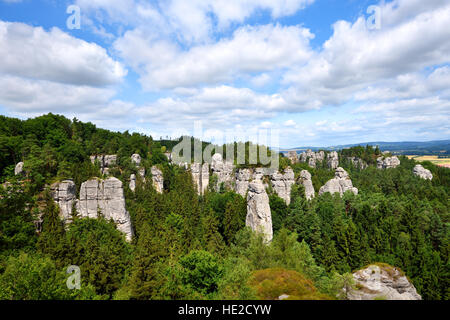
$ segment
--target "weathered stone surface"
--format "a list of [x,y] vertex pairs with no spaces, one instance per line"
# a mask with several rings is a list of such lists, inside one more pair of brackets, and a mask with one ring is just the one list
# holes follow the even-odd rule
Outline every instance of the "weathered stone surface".
[[433,176],[430,170],[424,168],[422,165],[418,164],[413,169],[413,173],[417,176],[423,179],[428,180],[432,180],[433,178]]
[[101,173],[106,175],[109,174],[109,169],[117,163],[117,155],[92,155],[94,156],[90,156],[91,161],[94,165],[97,160],[101,168],[100,169]]
[[24,162],[23,164],[23,162],[19,162],[15,167],[15,175],[19,175],[23,173]]
[[379,169],[383,169],[396,168],[399,164],[400,166],[400,160],[395,156],[391,157],[387,157],[385,158],[383,157],[379,157],[377,160],[377,168]]
[[151,170],[153,185],[155,189],[158,193],[162,193],[163,191],[163,181],[164,183],[163,174],[161,170],[160,170],[155,166],[154,165],[151,169]]
[[288,206],[291,200],[291,188],[295,181],[294,173],[292,169],[288,167],[284,172],[284,174],[282,174],[277,171],[271,175],[271,183],[272,187],[280,198],[281,198],[285,201]]
[[77,207],[77,211],[81,217],[98,218],[99,212],[105,219],[109,220],[112,219],[116,224],[118,229],[126,235],[126,239],[130,241],[133,234],[130,216],[125,206],[125,200],[122,183],[119,179],[112,177],[105,180],[97,179],[92,179],[85,182],[81,185],[80,196]]
[[264,186],[261,180],[257,179],[252,181],[249,185],[249,189],[247,195],[247,210],[246,225],[250,227],[254,231],[262,233],[264,235],[264,239],[268,242],[272,241],[273,236],[272,221],[271,212],[269,202],[269,198],[267,194]]
[[136,176],[137,175],[133,174],[130,176],[130,180],[129,187],[131,191],[135,192],[136,186]]
[[141,163],[142,159],[140,155],[138,154],[133,154],[131,157],[132,164],[133,163],[137,166],[139,167]]
[[355,168],[358,168],[362,170],[366,169],[368,166],[366,162],[361,159],[357,157],[348,157],[347,159],[350,161]]
[[305,152],[301,153],[299,158],[300,162],[308,163],[309,167],[316,168],[317,164],[317,162],[322,162],[326,159],[326,155],[324,151],[314,152],[309,149]]
[[233,163],[227,161],[223,161],[222,155],[217,153],[213,155],[211,163],[211,167],[213,174],[217,176],[218,179],[216,189],[216,191],[223,182],[226,188],[231,189],[235,181],[235,176],[233,175],[234,167]]
[[51,185],[51,194],[55,202],[59,207],[63,221],[67,221],[71,220],[72,216],[71,216],[74,203],[76,204],[77,201],[76,196],[76,187],[75,183],[71,180],[66,180],[61,182],[55,183]]
[[207,189],[209,182],[209,164],[207,163],[203,164],[203,165],[199,163],[193,163],[191,166],[191,172],[193,181],[197,188],[197,191],[199,195],[203,195]]
[[236,171],[236,186],[235,191],[243,197],[245,197],[248,190],[249,185],[250,181],[252,178],[253,174],[251,170],[249,169],[240,169]]
[[298,155],[296,151],[290,151],[287,153],[287,157],[291,162],[293,164],[298,163],[299,160]]
[[306,199],[310,200],[315,197],[315,191],[312,182],[312,178],[310,173],[306,170],[303,170],[300,172],[299,181],[304,187],[305,191],[305,195]]
[[366,268],[358,271],[353,274],[353,278],[355,281],[355,288],[347,289],[347,298],[350,300],[372,300],[376,299],[393,300],[421,300],[422,298],[417,292],[415,288],[401,271],[394,267],[387,265],[377,266],[379,265],[371,265]]
[[347,172],[343,168],[337,167],[335,174],[335,178],[328,181],[325,185],[320,188],[319,192],[319,196],[327,192],[332,193],[330,194],[338,193],[342,196],[346,191],[350,191],[357,195],[358,193],[358,189],[352,186],[352,182],[349,177]]
[[328,168],[329,168],[333,170],[337,168],[339,164],[339,160],[338,153],[335,151],[331,152],[327,155],[327,162]]

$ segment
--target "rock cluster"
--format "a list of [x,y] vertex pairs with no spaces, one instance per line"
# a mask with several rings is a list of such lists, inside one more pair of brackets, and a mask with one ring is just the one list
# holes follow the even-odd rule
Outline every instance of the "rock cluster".
[[291,168],[287,168],[284,172],[284,174],[282,174],[277,171],[271,175],[271,183],[272,187],[280,198],[281,198],[285,201],[288,206],[291,200],[291,187],[295,182],[295,178],[293,170]]
[[346,290],[348,300],[373,300],[377,299],[384,300],[421,300],[421,296],[417,292],[414,286],[410,283],[408,279],[401,271],[394,267],[387,265],[371,265],[366,268],[358,271],[353,274],[353,278],[355,282],[355,288],[353,288]]
[[327,162],[328,168],[334,170],[338,167],[339,163],[339,160],[338,153],[335,151],[331,152],[327,155]]
[[109,169],[117,163],[117,155],[94,155],[90,157],[92,164],[95,164],[97,160],[101,168],[100,169],[101,173],[106,175],[109,174]]
[[125,204],[125,198],[121,181],[116,178],[112,177],[105,180],[97,179],[92,179],[82,183],[80,190],[80,199],[76,200],[76,187],[72,180],[68,180],[51,185],[51,192],[54,200],[60,208],[62,217],[65,222],[70,222],[72,215],[72,209],[75,203],[76,210],[80,217],[98,218],[100,213],[107,220],[112,219],[116,224],[118,229],[125,234],[127,241],[131,241],[133,233],[130,215],[126,209]]
[[379,169],[383,169],[396,168],[399,164],[400,166],[400,160],[395,156],[391,157],[387,157],[385,158],[383,157],[379,157],[377,160],[377,168]]
[[164,182],[163,175],[162,171],[155,166],[154,165],[151,169],[152,179],[153,185],[155,189],[158,193],[162,193],[164,188]]
[[247,196],[247,210],[246,225],[250,227],[253,231],[257,232],[262,233],[266,242],[270,242],[273,237],[272,220],[270,207],[269,203],[269,199],[264,186],[261,179],[254,179],[249,185]]
[[291,162],[293,164],[298,163],[299,160],[298,155],[296,151],[290,151],[287,153],[287,157]]
[[197,188],[197,191],[199,195],[203,195],[208,187],[209,181],[209,167],[208,163],[204,163],[203,165],[199,163],[193,163],[191,166],[191,172],[193,181]]
[[15,175],[19,175],[23,173],[24,162],[23,164],[23,162],[19,162],[15,167]]
[[327,192],[332,193],[330,194],[338,193],[342,196],[346,191],[350,191],[357,195],[358,193],[358,189],[352,186],[352,182],[347,172],[343,168],[337,167],[335,174],[335,178],[328,181],[325,185],[321,187],[319,191],[319,196]]
[[349,157],[347,158],[350,162],[355,168],[360,168],[358,169],[363,170],[367,168],[368,166],[366,162],[361,159],[357,157]]
[[305,192],[305,196],[307,200],[310,200],[315,197],[315,191],[312,182],[312,178],[310,173],[306,170],[302,170],[300,173],[300,175],[298,181],[304,186]]
[[307,151],[300,154],[300,158],[299,158],[301,162],[308,163],[309,166],[315,169],[317,162],[322,162],[325,158],[325,153],[326,152],[322,151],[316,153],[309,149]]
[[233,176],[234,167],[233,163],[228,161],[224,161],[222,155],[217,153],[213,155],[211,163],[211,167],[213,174],[217,176],[218,180],[217,181],[216,189],[217,191],[223,182],[226,188],[232,188],[234,181],[234,174]]
[[432,180],[433,178],[433,176],[430,170],[424,168],[422,165],[418,164],[413,169],[414,176],[415,175],[426,180]]

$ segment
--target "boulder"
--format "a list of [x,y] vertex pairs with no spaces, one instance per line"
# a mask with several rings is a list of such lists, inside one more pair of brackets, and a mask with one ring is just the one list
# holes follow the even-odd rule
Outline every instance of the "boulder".
[[400,166],[400,160],[395,156],[391,157],[379,157],[377,160],[377,168],[380,169],[385,169],[396,168],[399,164]]
[[253,231],[257,232],[262,233],[266,242],[270,242],[273,237],[272,220],[270,207],[269,202],[269,198],[267,194],[263,184],[261,180],[257,179],[252,181],[249,185],[247,196],[247,210],[246,225],[250,227]]
[[342,196],[346,191],[350,191],[357,195],[358,193],[358,189],[353,187],[352,182],[349,177],[347,172],[343,168],[337,167],[335,174],[335,178],[328,181],[325,185],[320,188],[319,192],[319,196],[327,192],[332,193],[330,194],[338,193]]
[[71,180],[67,180],[55,183],[51,185],[51,195],[57,205],[59,206],[62,220],[66,222],[72,220],[72,211],[73,205],[77,203],[76,194],[76,187],[75,183]]
[[163,175],[162,171],[155,166],[154,165],[151,169],[151,170],[153,185],[155,189],[158,193],[162,193],[164,188],[163,183],[164,182]]
[[334,170],[338,167],[339,163],[339,159],[338,154],[335,150],[327,155],[327,164],[330,169]]
[[131,157],[132,164],[133,163],[137,166],[139,167],[141,163],[142,159],[140,155],[138,154],[133,154]]
[[426,180],[432,180],[433,178],[433,176],[430,170],[424,168],[422,165],[418,164],[413,169],[414,176],[415,175]]
[[288,167],[284,172],[284,174],[282,174],[277,171],[271,175],[271,183],[272,187],[279,197],[285,201],[288,206],[291,200],[291,188],[295,181],[294,173],[292,169]]
[[315,191],[313,186],[311,174],[306,170],[303,170],[300,172],[299,181],[304,187],[305,191],[305,196],[307,200],[310,200],[315,197]]
[[24,173],[23,172],[24,162],[19,162],[15,167],[15,175],[19,175]]
[[354,288],[344,289],[347,294],[347,299],[352,300],[420,300],[422,299],[413,285],[403,273],[402,271],[394,267],[384,264],[373,264],[352,274],[355,282]]
[[133,233],[130,215],[126,209],[125,204],[125,200],[122,183],[119,179],[112,177],[105,180],[97,179],[92,179],[85,182],[81,185],[80,194],[80,198],[77,205],[77,211],[81,217],[98,218],[99,212],[105,219],[109,220],[112,219],[116,224],[118,229],[125,234],[127,241],[131,241]]

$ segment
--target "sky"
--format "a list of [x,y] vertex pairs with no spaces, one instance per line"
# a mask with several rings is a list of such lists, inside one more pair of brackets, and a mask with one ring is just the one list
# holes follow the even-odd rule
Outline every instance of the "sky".
[[422,141],[450,139],[450,0],[393,0],[389,1],[349,0],[113,0],[0,0],[0,114],[24,119],[52,112],[94,123],[99,127],[117,131],[139,132],[155,137],[178,137],[186,133],[208,141],[220,142],[222,136],[238,140],[255,140],[259,132],[270,132],[278,137],[280,147],[327,146],[374,141]]

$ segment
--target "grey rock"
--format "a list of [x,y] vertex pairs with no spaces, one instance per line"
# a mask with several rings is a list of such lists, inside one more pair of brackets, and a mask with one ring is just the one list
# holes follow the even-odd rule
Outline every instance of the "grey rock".
[[164,183],[163,174],[161,170],[160,170],[155,166],[154,165],[151,169],[151,170],[153,185],[155,189],[158,193],[162,193],[163,191],[163,181]]
[[358,168],[362,170],[366,169],[368,166],[366,162],[365,162],[361,159],[357,157],[348,157],[347,159],[350,161],[355,168]]
[[335,178],[328,181],[325,185],[320,188],[319,192],[319,196],[327,192],[332,193],[330,194],[338,193],[342,196],[346,191],[350,191],[357,195],[358,193],[358,189],[352,186],[352,182],[349,177],[347,172],[343,168],[337,167],[335,174]]
[[135,174],[131,174],[130,179],[129,187],[131,191],[135,192],[136,186],[136,176]]
[[102,174],[107,175],[109,174],[109,171],[112,166],[116,165],[117,161],[117,155],[94,155],[89,157],[93,165],[97,160],[100,166],[100,170]]
[[315,191],[312,182],[312,178],[310,173],[306,170],[303,170],[300,172],[299,181],[304,187],[305,191],[305,196],[307,200],[310,200],[315,197]]
[[296,151],[290,151],[287,153],[287,157],[291,162],[293,164],[298,163],[299,160],[298,155]]
[[272,220],[270,207],[269,202],[269,198],[267,194],[264,186],[261,180],[257,179],[252,181],[249,185],[249,189],[247,195],[247,210],[246,225],[250,227],[254,232],[262,233],[266,242],[270,242],[273,237]]
[[243,197],[245,197],[247,193],[250,181],[252,178],[253,174],[251,170],[249,169],[240,169],[236,171],[236,184],[235,191]]
[[[326,155],[324,151],[314,152],[310,149],[309,149],[305,152],[301,153],[299,158],[300,162],[308,163],[309,167],[316,168],[317,164],[317,162],[322,162],[326,159]],[[337,158],[337,154],[336,152],[336,156]],[[329,158],[330,154],[328,154]]]
[[355,282],[355,288],[345,289],[344,290],[347,294],[347,299],[352,300],[372,300],[376,299],[393,300],[421,300],[422,298],[417,292],[415,288],[409,281],[405,275],[396,268],[388,265],[381,267],[377,265],[371,265],[366,268],[353,273],[353,278]]
[[207,188],[209,184],[209,164],[207,163],[203,164],[203,165],[199,163],[193,163],[191,166],[191,173],[194,184],[196,185],[197,191],[199,195],[203,195],[207,189]]
[[211,168],[214,175],[216,175],[218,179],[216,187],[216,190],[218,190],[220,185],[224,182],[225,187],[231,190],[235,181],[235,176],[233,175],[234,167],[233,163],[227,161],[223,161],[222,155],[218,153],[213,155],[211,164]]
[[395,156],[391,157],[379,157],[377,160],[377,168],[380,169],[386,169],[395,168],[400,165],[400,160]]
[[77,203],[76,194],[76,187],[75,183],[71,180],[66,180],[61,182],[55,183],[51,185],[51,195],[57,205],[59,206],[62,220],[66,222],[72,220],[72,211],[73,205]]
[[278,195],[281,198],[285,201],[288,206],[291,200],[291,188],[295,181],[294,173],[292,169],[288,167],[284,172],[284,174],[279,173],[278,171],[272,174],[271,179],[271,183],[272,187]]
[[137,166],[139,167],[141,163],[142,159],[140,155],[138,154],[133,154],[131,157],[132,164],[133,163]]
[[433,178],[433,176],[430,170],[424,168],[422,165],[418,164],[413,169],[414,176],[415,175],[426,180],[432,180]]
[[23,173],[24,162],[19,162],[15,167],[15,175],[19,175]]
[[338,167],[339,163],[339,160],[338,153],[335,151],[331,152],[327,155],[327,162],[328,168],[334,170]]

